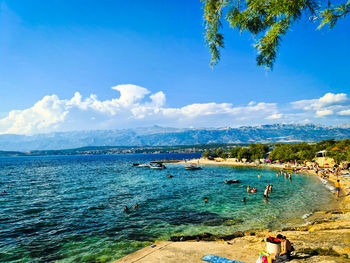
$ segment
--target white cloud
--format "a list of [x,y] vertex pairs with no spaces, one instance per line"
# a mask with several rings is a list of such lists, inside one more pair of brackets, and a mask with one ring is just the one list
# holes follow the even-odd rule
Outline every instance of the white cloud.
[[343,116],[350,116],[350,109],[346,110],[343,110],[339,112],[338,111],[338,115]]
[[337,94],[331,93],[326,93],[325,95],[317,99],[303,100],[291,102],[292,107],[295,109],[299,109],[313,113],[314,117],[324,117],[333,115],[336,113],[339,115],[346,115],[347,110],[350,110],[350,100],[347,95],[348,94],[342,93]]
[[140,86],[128,84],[112,87],[112,89],[119,92],[121,96],[105,100],[99,100],[97,96],[93,94],[84,98],[79,92],[75,92],[71,99],[60,99],[57,95],[45,96],[31,107],[23,110],[14,110],[8,113],[6,117],[0,119],[0,134],[8,133],[25,134],[31,134],[58,131],[101,129],[116,129],[157,124],[165,126],[180,127],[221,127],[247,125],[255,125],[279,122],[299,123],[306,119],[311,120],[321,116],[323,121],[333,115],[343,116],[344,121],[350,115],[349,100],[345,93],[335,94],[329,93],[318,99],[297,101],[290,104],[295,108],[303,112],[290,112],[291,108],[284,109],[282,113],[276,103],[257,102],[253,101],[244,106],[236,106],[230,103],[217,103],[213,102],[192,104],[181,107],[166,107],[166,95],[161,91],[154,93]]
[[322,117],[326,116],[333,115],[334,112],[331,110],[326,109],[324,110],[317,110],[316,112],[316,116],[318,117]]
[[271,120],[277,120],[282,118],[283,116],[283,114],[279,113],[275,113],[267,117],[266,118],[266,119]]
[[296,108],[300,108],[304,110],[322,110],[328,107],[335,106],[339,106],[349,104],[349,99],[345,93],[334,94],[332,93],[327,93],[322,97],[318,99],[304,100],[297,101],[290,103]]

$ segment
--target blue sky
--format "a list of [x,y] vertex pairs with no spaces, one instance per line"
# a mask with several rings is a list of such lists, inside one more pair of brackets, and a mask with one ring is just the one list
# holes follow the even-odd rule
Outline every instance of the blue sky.
[[203,38],[202,5],[199,1],[164,0],[152,1],[34,0],[30,1],[16,0],[1,1],[0,20],[0,133],[33,133],[54,131],[58,130],[120,128],[150,125],[154,124],[181,127],[215,127],[249,125],[280,122],[307,122],[336,125],[349,123],[350,115],[349,91],[350,53],[348,48],[350,17],[341,22],[332,30],[316,30],[317,24],[309,22],[298,24],[288,33],[283,41],[276,64],[272,72],[256,66],[253,36],[232,31],[225,23],[223,31],[225,35],[225,47],[222,51],[222,60],[213,70],[209,66],[210,55]]

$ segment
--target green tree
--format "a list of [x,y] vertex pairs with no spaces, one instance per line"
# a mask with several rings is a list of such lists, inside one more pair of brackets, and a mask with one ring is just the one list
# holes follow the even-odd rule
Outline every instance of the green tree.
[[210,156],[210,152],[207,150],[206,150],[202,153],[202,157],[207,158]]
[[277,145],[271,152],[269,156],[270,159],[275,160],[279,160],[284,162],[293,160],[298,159],[297,156],[297,148],[294,146],[290,144],[279,144],[281,145]]
[[237,159],[241,160],[244,159],[250,160],[251,155],[248,148],[243,147],[241,148],[240,149],[237,155]]
[[201,0],[204,4],[204,13],[205,35],[206,42],[209,47],[211,55],[211,66],[217,64],[220,58],[220,54],[219,49],[224,46],[224,37],[220,30],[222,27],[222,20],[226,19],[232,28],[241,32],[246,31],[252,34],[256,40],[255,47],[258,53],[257,60],[257,64],[272,69],[274,63],[277,55],[278,49],[283,37],[292,26],[303,18],[308,18],[313,21],[318,19],[320,28],[328,24],[330,28],[336,25],[338,20],[347,16],[350,11],[350,0],[335,0],[326,2],[322,0]]
[[251,159],[253,160],[262,159],[264,156],[268,151],[269,147],[265,144],[258,143],[256,144],[251,143],[250,145],[250,149]]
[[240,152],[241,147],[234,147],[230,150],[229,157],[232,158],[237,158],[238,154],[239,150]]
[[224,149],[219,148],[217,149],[216,150],[216,155],[219,157],[223,158],[224,151],[222,150]]

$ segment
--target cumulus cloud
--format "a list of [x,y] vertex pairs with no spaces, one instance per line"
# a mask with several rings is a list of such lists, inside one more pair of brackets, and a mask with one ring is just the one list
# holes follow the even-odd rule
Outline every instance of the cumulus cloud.
[[334,94],[332,93],[328,93],[318,99],[304,100],[297,101],[290,103],[296,108],[301,108],[304,110],[321,110],[327,108],[327,107],[344,105],[349,104],[349,99],[345,93]]
[[334,115],[336,113],[339,115],[346,115],[346,111],[350,109],[350,100],[347,95],[348,94],[342,93],[337,94],[331,93],[326,93],[325,95],[317,99],[303,100],[292,102],[291,103],[294,109],[300,109],[306,111],[313,112],[315,117],[322,117]]
[[30,134],[60,131],[100,129],[116,129],[140,126],[148,126],[156,124],[175,127],[214,127],[248,125],[255,125],[279,122],[300,122],[318,117],[326,118],[335,114],[345,119],[350,116],[349,99],[345,93],[335,94],[329,93],[318,99],[296,101],[291,103],[293,108],[303,111],[301,112],[288,112],[289,108],[282,113],[277,103],[256,102],[252,101],[245,105],[236,106],[231,103],[217,103],[213,102],[203,103],[196,103],[179,107],[166,107],[166,95],[161,91],[154,93],[143,87],[130,84],[123,84],[111,88],[121,95],[105,100],[101,100],[94,94],[84,98],[79,92],[75,92],[71,99],[61,99],[56,95],[45,96],[31,107],[23,110],[13,110],[4,118],[0,120],[0,134]]
[[283,114],[279,113],[275,113],[267,117],[266,118],[266,119],[271,120],[277,120],[282,118],[283,116]]
[[328,109],[323,109],[325,110],[317,110],[316,112],[316,116],[321,117],[332,115],[333,115],[334,112],[333,111]]
[[350,109],[348,110],[343,110],[339,112],[338,111],[338,115],[345,116],[350,116]]

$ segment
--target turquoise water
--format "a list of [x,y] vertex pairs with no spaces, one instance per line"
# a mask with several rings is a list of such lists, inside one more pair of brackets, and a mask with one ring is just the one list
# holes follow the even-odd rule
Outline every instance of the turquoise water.
[[[156,159],[187,158],[192,156],[175,154],[169,155],[124,155],[36,157],[0,158],[0,191],[7,191],[0,194],[0,262],[109,262],[150,244],[157,239],[168,239],[171,235],[188,234],[197,234],[202,232],[219,233],[230,233],[240,230],[263,228],[267,227],[272,229],[304,223],[301,215],[325,208],[332,199],[332,195],[317,178],[304,175],[295,175],[292,182],[282,177],[276,177],[276,171],[251,168],[216,167],[206,166],[197,171],[186,171],[181,164],[172,164],[165,170],[132,167],[133,162],[145,162]],[[267,203],[263,197],[263,189],[268,183],[273,184],[273,191]],[[259,189],[258,194],[246,194],[246,188],[248,184]],[[222,182],[226,179],[239,179],[242,183],[229,185]],[[127,213],[122,210],[125,205],[131,207],[136,203],[140,204],[138,210],[131,209]],[[204,195],[209,198],[208,204],[203,202]],[[166,178],[167,173],[173,174],[173,178]],[[247,198],[246,203],[241,202],[243,196]],[[257,173],[263,175],[259,179]]]

